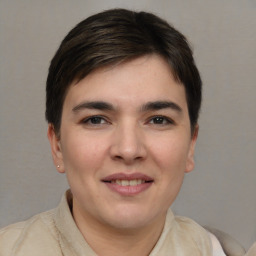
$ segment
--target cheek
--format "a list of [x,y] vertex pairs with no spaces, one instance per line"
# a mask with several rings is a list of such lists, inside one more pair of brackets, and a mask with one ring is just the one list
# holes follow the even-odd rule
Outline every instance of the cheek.
[[157,166],[156,167],[159,171],[156,181],[157,187],[157,192],[159,196],[158,199],[160,203],[164,206],[163,209],[167,209],[171,206],[178,194],[182,185],[186,168],[187,152],[184,148],[185,145],[175,144],[173,140],[165,141],[162,146],[158,145],[158,146],[154,148],[154,162]]
[[186,163],[188,156],[189,143],[186,140],[177,138],[172,138],[166,139],[166,136],[163,140],[159,139],[157,144],[153,144],[150,146],[151,152],[153,156],[156,163],[164,170],[170,170],[171,172],[180,171],[184,171],[186,166]]
[[63,140],[62,146],[62,150],[64,162],[65,169],[67,173],[70,172],[80,175],[91,173],[98,169],[101,165],[104,157],[105,148],[104,147],[104,143],[102,143],[102,140],[97,139],[91,136],[80,136],[76,132],[75,136],[70,135]]

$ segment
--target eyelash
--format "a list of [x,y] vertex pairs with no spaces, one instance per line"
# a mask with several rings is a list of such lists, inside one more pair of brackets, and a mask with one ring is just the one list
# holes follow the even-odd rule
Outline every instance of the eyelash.
[[[83,125],[84,124],[93,125],[91,126],[96,125],[94,126],[98,125],[102,125],[108,123],[110,123],[106,120],[107,119],[101,116],[89,116],[91,117],[87,117],[87,118],[82,120]],[[96,121],[101,121],[98,123],[99,122],[94,123],[93,124],[93,120]],[[103,121],[104,121],[104,123],[100,123]]]
[[[148,123],[155,125],[167,125],[174,124],[174,121],[168,117],[159,115],[160,116],[154,116],[149,119]],[[159,123],[153,123],[151,122],[155,120],[156,121],[162,121]]]

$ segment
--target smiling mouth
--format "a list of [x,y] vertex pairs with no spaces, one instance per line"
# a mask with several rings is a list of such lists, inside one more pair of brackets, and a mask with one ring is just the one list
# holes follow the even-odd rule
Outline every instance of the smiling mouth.
[[153,181],[154,180],[149,180],[137,179],[127,180],[115,179],[117,180],[112,180],[104,181],[103,179],[103,182],[114,184],[116,184],[122,186],[137,186],[141,184],[148,183],[152,183]]
[[147,175],[140,173],[134,173],[130,174],[122,173],[116,173],[106,177],[101,180],[104,184],[106,184],[109,189],[116,193],[117,193],[122,196],[129,197],[133,197],[147,190],[151,187],[154,182],[153,178]]

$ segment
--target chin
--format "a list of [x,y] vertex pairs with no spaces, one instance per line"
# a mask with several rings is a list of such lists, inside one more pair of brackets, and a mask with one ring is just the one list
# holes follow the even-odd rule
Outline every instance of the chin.
[[143,212],[141,209],[122,209],[121,211],[116,209],[115,213],[108,218],[108,223],[113,227],[117,229],[135,229],[144,227],[148,225],[152,222],[153,222],[156,217],[152,212],[149,215],[150,211],[146,211],[146,208]]
[[112,220],[111,223],[109,223],[113,228],[123,230],[132,230],[140,228],[147,226],[148,222],[139,218],[135,217],[131,218],[123,218]]

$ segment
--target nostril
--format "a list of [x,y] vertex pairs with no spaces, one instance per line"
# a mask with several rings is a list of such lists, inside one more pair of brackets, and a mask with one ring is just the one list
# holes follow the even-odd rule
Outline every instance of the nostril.
[[141,156],[125,155],[121,156],[123,155],[116,155],[112,158],[117,161],[122,161],[128,163],[136,162],[139,161],[143,160],[143,157]]
[[122,156],[118,155],[116,155],[115,158],[120,160],[123,159]]

